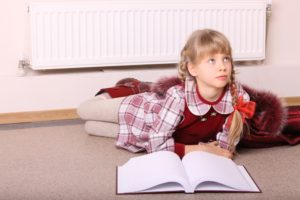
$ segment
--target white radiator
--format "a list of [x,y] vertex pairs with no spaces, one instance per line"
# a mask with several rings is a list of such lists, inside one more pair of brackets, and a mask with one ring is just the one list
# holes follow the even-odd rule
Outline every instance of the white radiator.
[[179,59],[179,54],[189,34],[195,29],[210,28],[223,32],[229,39],[232,45],[234,60],[261,60],[265,58],[266,16],[266,0],[193,0],[129,1],[123,0],[121,1],[76,2],[60,3],[32,3],[29,8],[31,29],[31,65],[33,69],[50,69],[129,65],[152,64],[177,63]]

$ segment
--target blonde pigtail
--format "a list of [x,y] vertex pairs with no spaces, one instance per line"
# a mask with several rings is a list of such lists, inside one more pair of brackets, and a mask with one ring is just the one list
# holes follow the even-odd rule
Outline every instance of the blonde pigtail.
[[187,64],[185,61],[181,60],[178,65],[179,65],[178,68],[178,76],[181,81],[184,82],[186,77],[186,70],[184,70],[188,67],[186,66]]
[[185,82],[185,80],[188,74],[187,64],[188,64],[187,60],[188,54],[187,56],[187,51],[184,49],[186,48],[184,48],[181,53],[180,63],[179,61],[178,66],[178,75],[179,79],[183,82]]
[[[235,151],[235,146],[236,146],[235,142],[240,139],[243,133],[243,127],[244,127],[242,115],[240,113],[237,109],[235,109],[232,115],[231,123],[229,131],[228,144],[229,142],[229,150],[233,152]],[[236,89],[235,78],[235,74],[234,69],[232,72],[230,88],[231,95],[232,97],[233,107],[235,107],[237,103],[238,99],[237,88]]]

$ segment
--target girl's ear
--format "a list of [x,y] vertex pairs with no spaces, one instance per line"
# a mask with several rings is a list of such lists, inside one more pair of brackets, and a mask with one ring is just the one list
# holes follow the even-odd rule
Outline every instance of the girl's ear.
[[196,66],[190,63],[187,64],[188,71],[190,74],[190,75],[195,77],[197,75],[196,70]]

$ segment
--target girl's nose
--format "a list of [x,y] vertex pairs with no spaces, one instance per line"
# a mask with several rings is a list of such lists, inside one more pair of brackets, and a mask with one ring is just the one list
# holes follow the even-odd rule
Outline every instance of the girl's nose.
[[226,69],[225,64],[221,62],[217,65],[219,65],[219,70],[221,71],[225,71]]

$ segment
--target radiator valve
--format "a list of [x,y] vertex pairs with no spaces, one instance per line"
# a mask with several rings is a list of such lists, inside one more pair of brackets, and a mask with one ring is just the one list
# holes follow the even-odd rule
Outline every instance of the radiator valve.
[[27,70],[26,68],[30,66],[30,64],[29,60],[19,60],[18,65],[17,72],[17,76],[21,77],[26,75],[27,71]]

